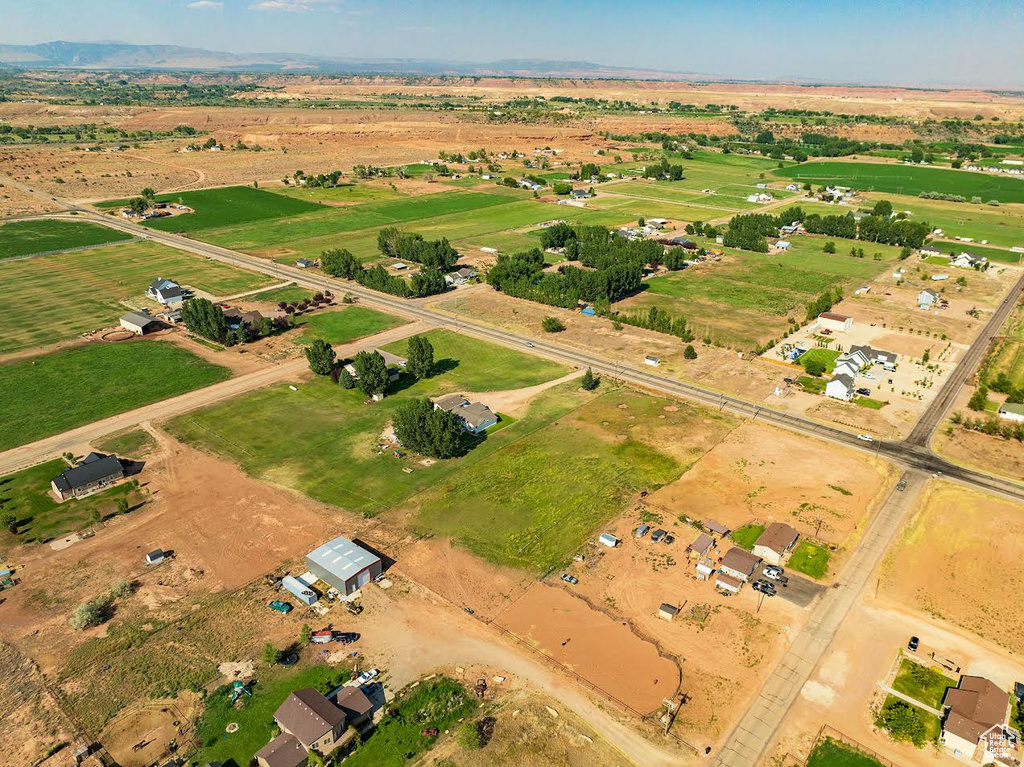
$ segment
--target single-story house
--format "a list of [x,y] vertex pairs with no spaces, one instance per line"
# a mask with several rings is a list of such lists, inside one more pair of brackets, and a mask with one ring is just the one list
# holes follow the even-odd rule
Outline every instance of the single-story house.
[[863,345],[861,346],[852,346],[849,353],[853,354],[859,352],[865,356],[870,364],[881,364],[887,369],[894,368],[897,358],[897,354],[880,350],[876,350],[869,346]]
[[125,474],[121,461],[115,456],[92,452],[74,467],[67,469],[51,481],[51,490],[61,500],[88,495],[98,491],[123,478]]
[[792,242],[785,240],[778,240],[775,244],[775,249],[785,251],[790,250],[792,246]]
[[242,326],[252,326],[261,321],[264,317],[259,311],[253,310],[243,312],[240,308],[231,308],[222,311],[229,328],[236,329]]
[[728,535],[731,530],[730,528],[712,519],[704,522],[703,527],[704,529],[713,534],[722,537]]
[[848,401],[852,399],[855,389],[853,377],[846,373],[841,373],[832,377],[827,383],[825,389],[826,396],[837,399]]
[[347,728],[347,716],[343,710],[329,701],[324,695],[312,688],[305,688],[291,693],[275,712],[274,719],[283,732],[293,736],[305,749],[325,754],[332,751]]
[[120,316],[120,325],[123,329],[128,330],[137,335],[144,335],[147,329],[155,324],[159,324],[157,319],[143,312],[130,312]]
[[988,258],[964,251],[950,258],[950,265],[963,268],[978,268],[982,266],[987,262]]
[[255,757],[259,767],[305,767],[308,763],[308,752],[294,735],[283,732],[256,753]]
[[343,536],[339,536],[306,555],[306,564],[309,571],[319,579],[345,596],[349,596],[383,573],[381,558]]
[[573,189],[570,193],[571,198],[576,200],[589,199],[591,195],[588,190],[584,189]]
[[939,300],[939,295],[937,292],[930,289],[922,289],[916,298],[920,309],[928,309]]
[[744,580],[738,579],[722,572],[716,576],[715,584],[716,588],[728,593],[737,594],[740,592]]
[[464,267],[444,276],[445,282],[449,285],[461,285],[478,276],[478,272],[472,268]]
[[980,749],[983,755],[979,763],[986,764],[993,760],[995,747],[1005,745],[1003,729],[1007,721],[1009,709],[1009,694],[991,681],[981,676],[961,676],[958,687],[947,689],[943,704],[945,714],[942,724],[941,741],[944,747],[965,759],[972,760]]
[[1004,403],[999,406],[998,411],[998,417],[1005,419],[1018,422],[1024,422],[1024,404]]
[[705,533],[701,533],[694,542],[688,545],[687,551],[690,556],[694,556],[701,558],[707,555],[710,550],[714,545],[714,541],[710,536]]
[[733,547],[724,555],[719,570],[726,575],[744,581],[749,579],[760,562],[761,558],[741,548]]
[[658,617],[669,621],[673,621],[680,609],[670,604],[664,603],[659,606]]
[[459,394],[451,394],[439,398],[433,402],[435,408],[451,413],[461,420],[465,431],[475,434],[479,434],[499,422],[498,416],[487,406],[478,402],[471,402]]
[[644,364],[656,367],[660,365],[660,358],[650,355],[646,355],[644,358]]
[[852,329],[854,321],[852,317],[832,312],[824,312],[818,315],[818,322],[820,327],[837,332],[846,332]]
[[775,565],[779,565],[784,557],[795,545],[799,537],[798,532],[788,524],[773,522],[764,531],[755,542],[753,553],[769,563]]
[[296,267],[304,269],[311,268],[315,267],[317,264],[315,260],[301,258],[296,260],[295,265]]
[[920,254],[926,257],[942,256],[942,251],[937,245],[931,244],[926,244],[920,248]]
[[162,278],[158,278],[152,282],[147,290],[147,296],[152,299],[164,304],[172,304],[181,303],[184,299],[183,293],[179,284],[171,280]]

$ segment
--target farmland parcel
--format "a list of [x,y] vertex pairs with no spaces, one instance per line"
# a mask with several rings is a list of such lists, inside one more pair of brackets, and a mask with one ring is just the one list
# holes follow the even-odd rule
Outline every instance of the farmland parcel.
[[0,260],[51,251],[111,243],[131,239],[130,235],[91,223],[68,220],[51,220],[19,221],[11,222],[0,226]]

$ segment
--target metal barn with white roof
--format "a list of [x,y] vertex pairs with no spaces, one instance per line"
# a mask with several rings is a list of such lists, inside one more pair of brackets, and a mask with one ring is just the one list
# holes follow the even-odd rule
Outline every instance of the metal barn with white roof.
[[306,556],[306,563],[310,572],[345,596],[349,596],[370,582],[382,573],[382,563],[381,558],[346,538],[341,536],[324,544]]

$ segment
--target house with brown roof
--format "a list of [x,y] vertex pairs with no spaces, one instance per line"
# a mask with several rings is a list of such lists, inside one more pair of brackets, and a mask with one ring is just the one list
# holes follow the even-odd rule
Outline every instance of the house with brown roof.
[[1007,722],[1009,706],[1009,694],[991,681],[981,676],[961,676],[958,687],[947,690],[943,705],[945,713],[942,725],[941,743],[958,757],[986,764],[999,757],[1006,744],[1005,726]]
[[294,736],[288,733],[282,733],[273,739],[255,754],[255,758],[259,767],[305,767],[308,763],[308,752]]
[[338,744],[348,725],[346,712],[329,701],[323,694],[312,688],[306,688],[292,692],[274,714],[274,718],[284,734],[292,735],[306,750],[315,750],[322,754],[330,753]]
[[701,533],[694,542],[688,545],[687,550],[688,555],[692,558],[704,558],[714,546],[714,541],[708,534]]
[[761,558],[739,547],[732,547],[723,557],[720,567],[720,571],[727,576],[744,582],[749,580],[757,566],[761,563]]
[[779,565],[784,557],[795,545],[799,537],[798,532],[792,527],[784,523],[772,522],[764,531],[755,542],[753,553],[769,563],[775,565]]

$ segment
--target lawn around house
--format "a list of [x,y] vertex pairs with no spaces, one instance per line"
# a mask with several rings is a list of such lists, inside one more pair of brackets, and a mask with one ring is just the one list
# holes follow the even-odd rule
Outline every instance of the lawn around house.
[[149,432],[142,428],[136,428],[109,435],[95,445],[98,450],[105,453],[113,453],[122,458],[129,458],[136,459],[152,452],[157,446],[156,440]]
[[131,235],[92,223],[82,221],[46,219],[16,221],[0,225],[0,260],[65,249],[106,244],[132,239]]
[[359,306],[347,306],[339,310],[321,311],[296,317],[296,326],[303,329],[302,335],[296,340],[301,343],[310,343],[314,340],[321,339],[333,345],[341,345],[406,324],[408,321],[396,316]]
[[807,760],[806,767],[883,767],[882,763],[869,755],[852,747],[827,737],[817,744]]
[[102,492],[80,499],[72,499],[59,503],[49,494],[51,480],[70,466],[62,459],[56,459],[32,467],[0,479],[0,498],[10,501],[4,509],[13,511],[17,518],[17,532],[13,536],[6,530],[0,530],[0,540],[15,539],[20,541],[41,540],[46,541],[87,527],[94,522],[94,512],[98,511],[103,518],[116,514],[118,501],[127,499],[131,507],[140,502],[141,497],[130,481],[123,482]]
[[940,710],[947,688],[956,686],[956,681],[949,678],[934,668],[929,668],[904,657],[901,661],[895,678],[892,684],[893,689],[910,697],[931,708]]
[[225,380],[231,376],[228,369],[212,364],[185,350],[166,342],[142,340],[115,344],[95,343],[0,365],[0,391],[18,395],[0,397],[0,450],[4,450]]
[[841,356],[841,352],[828,348],[818,347],[809,350],[800,356],[797,363],[806,368],[808,363],[813,360],[817,360],[824,364],[826,373],[832,373],[835,367],[836,359]]
[[788,569],[802,573],[816,579],[824,578],[828,571],[829,561],[832,554],[827,547],[817,545],[803,539],[795,548],[787,563]]
[[[894,740],[910,742],[919,748],[923,748],[926,743],[938,743],[941,735],[942,727],[940,719],[918,707],[910,705],[892,695],[887,695],[879,715],[876,721],[876,725],[887,731]],[[908,709],[911,714],[911,721],[907,722],[894,711]],[[900,723],[899,727],[893,724],[894,719]]]
[[765,525],[757,524],[749,524],[731,532],[731,537],[734,544],[739,547],[751,552],[757,540],[765,530]]

